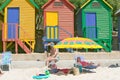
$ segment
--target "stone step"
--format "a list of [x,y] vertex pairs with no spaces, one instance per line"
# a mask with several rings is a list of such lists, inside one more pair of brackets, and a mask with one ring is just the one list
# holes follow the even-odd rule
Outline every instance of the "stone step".
[[[11,68],[41,68],[45,67],[45,61],[12,61],[11,66]],[[110,59],[105,59],[103,60],[87,60],[85,61],[91,62],[91,61],[95,63],[96,64],[98,64],[99,63],[101,67],[109,67],[110,65],[114,65],[118,64],[120,67],[120,59],[116,59],[108,60]],[[75,60],[60,60],[56,63],[58,68],[72,68],[74,66]]]
[[[120,52],[118,51],[114,51],[110,53],[102,52],[96,52],[98,53],[92,52],[83,52],[67,53],[59,53],[60,60],[57,62],[58,67],[62,68],[69,67],[73,67],[74,62],[75,64],[75,59],[73,58],[77,55],[81,55],[84,56],[85,60],[89,62],[91,62],[91,61],[95,63],[96,64],[100,63],[102,67],[103,66],[107,66],[107,67],[113,64],[117,64],[117,62],[120,66]],[[32,53],[30,54],[12,54],[12,68],[25,68],[36,67],[40,68],[38,67],[43,67],[45,66],[45,62],[46,58],[47,58],[45,53]],[[0,55],[0,60],[1,58],[1,53]]]
[[[85,56],[83,57],[87,60],[94,60],[109,59],[120,59],[120,51],[114,51],[110,53],[104,52],[81,52],[67,53],[59,53],[60,60],[73,60],[76,55],[80,55]],[[47,58],[47,55],[44,53],[33,53],[29,54],[12,54],[12,60],[15,61],[34,61],[38,60],[43,61]],[[1,53],[0,55],[0,60],[1,58]]]

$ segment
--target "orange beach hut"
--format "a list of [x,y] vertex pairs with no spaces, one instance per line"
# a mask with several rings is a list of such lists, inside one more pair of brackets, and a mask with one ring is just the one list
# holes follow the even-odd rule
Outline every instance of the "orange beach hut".
[[46,40],[46,41],[50,42],[48,41],[53,41],[53,42],[61,40],[65,38],[74,36],[74,11],[75,7],[68,1],[70,0],[48,0],[48,1],[44,6],[43,4],[42,8],[44,12],[44,23],[45,35],[47,39]]

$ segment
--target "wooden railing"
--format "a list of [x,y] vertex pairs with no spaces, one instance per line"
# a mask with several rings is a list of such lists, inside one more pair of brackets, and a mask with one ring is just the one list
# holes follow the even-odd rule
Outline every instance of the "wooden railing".
[[[6,24],[2,24],[2,41],[14,41],[18,39],[18,24],[15,23],[6,23]],[[9,28],[9,30],[8,30],[8,27],[13,27],[13,28],[11,28],[11,29]],[[9,36],[8,35],[10,35],[11,38],[8,38]],[[10,34],[7,32],[10,31]],[[13,29],[15,29],[14,31]],[[14,27],[16,27],[14,28]],[[14,34],[14,33],[16,33]]]
[[[70,36],[68,37],[73,37],[72,34],[63,28],[62,28],[59,26],[46,26],[45,30],[46,32],[47,41],[51,41],[56,42],[54,41],[59,41],[59,35],[60,33],[59,32],[60,30],[64,32]],[[49,32],[48,30],[49,28]],[[52,30],[53,30],[53,31],[52,32]],[[57,31],[56,32],[56,30],[57,30]]]
[[[2,40],[5,43],[3,45],[5,47],[5,44],[7,41],[15,41],[17,43],[16,45],[19,44],[21,46],[21,48],[24,48],[25,47],[25,49],[23,49],[25,52],[31,52],[28,50],[30,48],[31,49],[33,50],[34,49],[34,46],[33,46],[35,42],[34,42],[34,40],[24,40],[25,39],[21,40],[21,43],[19,38],[19,30],[21,29],[23,33],[24,36],[23,38],[28,37],[32,35],[29,35],[29,33],[25,32],[25,30],[24,29],[22,29],[22,27],[20,27],[18,24],[15,24],[15,23],[6,23],[6,24],[2,24]],[[27,49],[26,43],[27,45],[29,45],[29,48]],[[24,46],[22,47],[22,45]],[[26,51],[25,51],[26,48]],[[4,48],[4,49],[6,49]],[[9,31],[9,32],[8,31]],[[9,45],[9,44],[8,44]],[[25,47],[26,46],[26,47]]]

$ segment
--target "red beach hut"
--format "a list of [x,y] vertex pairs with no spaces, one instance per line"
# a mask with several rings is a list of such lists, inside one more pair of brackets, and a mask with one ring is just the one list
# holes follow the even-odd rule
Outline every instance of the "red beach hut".
[[74,36],[74,11],[75,7],[68,1],[70,0],[48,0],[48,1],[44,6],[43,4],[42,8],[44,12],[44,23],[45,35],[47,39],[46,41],[57,41],[61,40],[65,38]]

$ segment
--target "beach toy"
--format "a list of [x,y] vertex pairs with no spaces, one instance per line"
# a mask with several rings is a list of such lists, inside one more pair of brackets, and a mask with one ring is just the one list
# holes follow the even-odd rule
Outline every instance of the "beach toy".
[[46,75],[50,75],[50,73],[47,69],[45,72]]
[[33,79],[45,79],[50,77],[50,73],[47,69],[45,72],[45,74],[41,74],[34,76],[33,75]]

